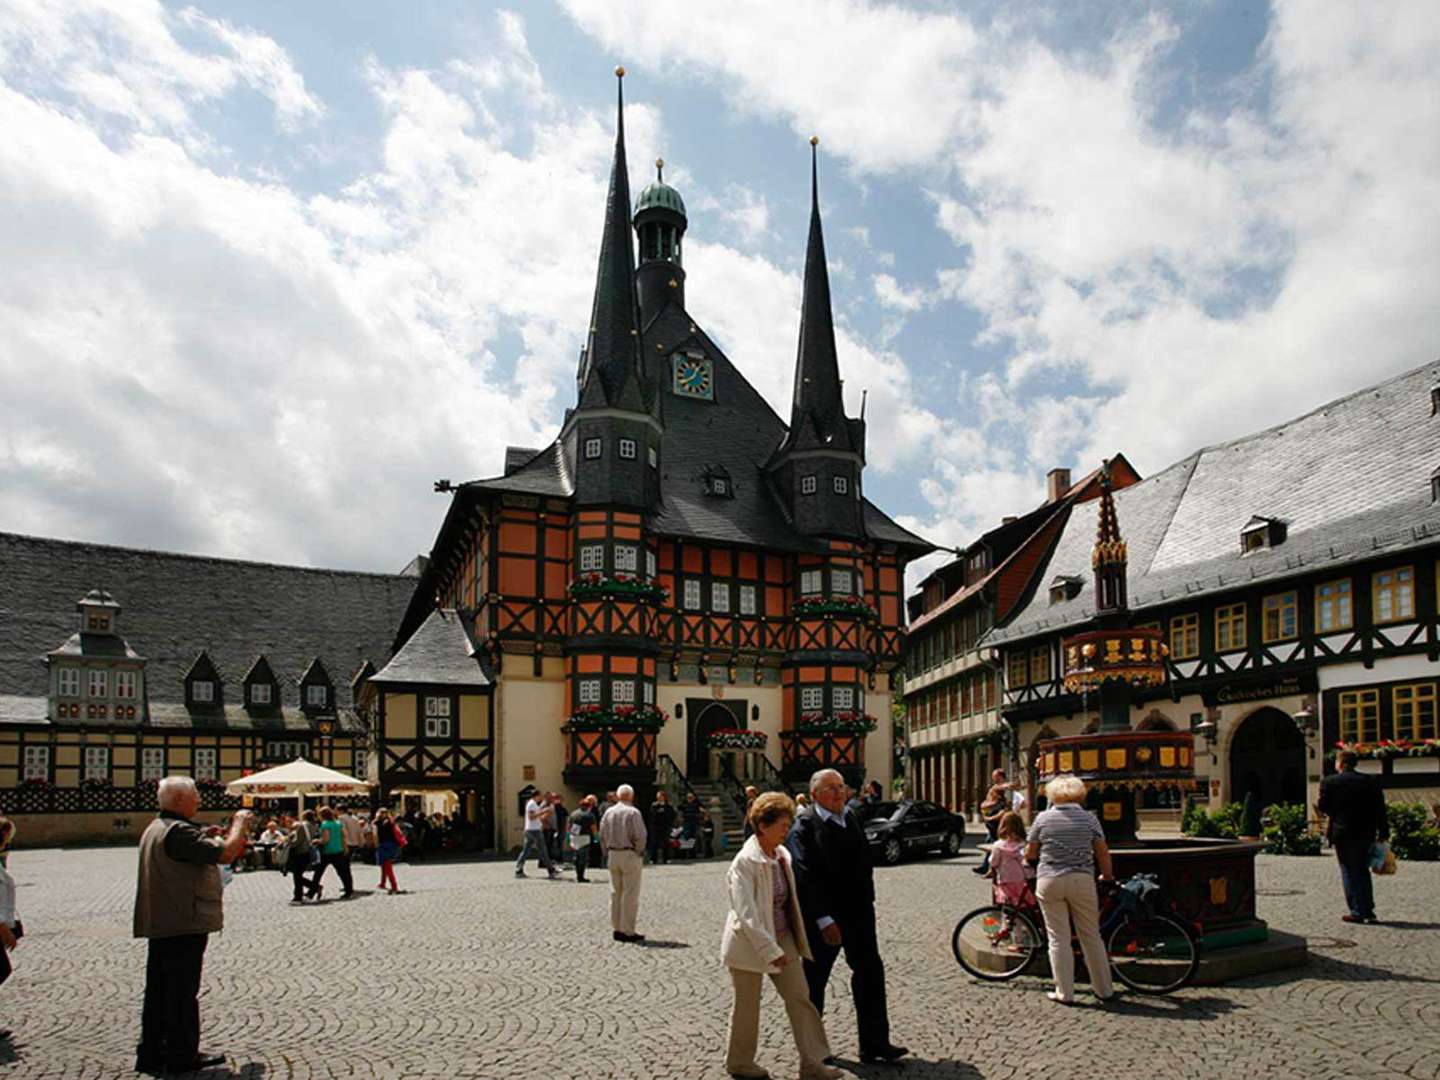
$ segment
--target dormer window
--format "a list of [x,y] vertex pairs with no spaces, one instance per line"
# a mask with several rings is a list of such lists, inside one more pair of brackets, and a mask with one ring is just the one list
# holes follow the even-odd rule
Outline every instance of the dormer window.
[[1440,502],[1440,467],[1432,472],[1430,480],[1431,499],[1432,503]]
[[833,479],[833,490],[836,495],[847,495],[849,491],[848,477],[842,476],[835,476]]
[[1286,535],[1286,523],[1280,520],[1256,515],[1241,530],[1241,545],[1242,555],[1248,555],[1269,548],[1273,548],[1284,542]]
[[110,620],[108,615],[98,614],[91,614],[87,620],[87,629],[91,632],[108,632],[110,627]]
[[1082,589],[1084,583],[1080,577],[1072,575],[1058,575],[1052,581],[1049,588],[1049,601],[1051,605],[1062,603],[1078,596]]
[[184,678],[186,705],[205,708],[223,704],[221,680],[220,674],[206,652],[202,651],[191,665]]
[[266,658],[262,654],[252,664],[243,681],[245,705],[250,708],[268,709],[278,703],[279,696],[277,680]]
[[620,459],[633,460],[637,457],[637,444],[634,439],[622,438],[618,442],[618,451]]
[[801,493],[806,495],[815,494],[817,490],[817,478],[813,475],[806,475],[801,478]]
[[1430,404],[1431,408],[1430,413],[1432,417],[1440,413],[1440,385],[1431,388],[1430,395]]
[[248,700],[250,705],[270,705],[273,701],[273,689],[271,683],[253,683],[249,688]]
[[309,665],[300,680],[302,708],[308,711],[331,710],[334,706],[334,694],[333,683],[321,661],[317,657]]
[[602,452],[602,440],[599,438],[586,438],[583,444],[583,455],[585,459],[589,460],[600,459]]
[[713,466],[706,470],[702,477],[705,492],[712,496],[726,498],[734,497],[734,485],[727,471],[723,467]]

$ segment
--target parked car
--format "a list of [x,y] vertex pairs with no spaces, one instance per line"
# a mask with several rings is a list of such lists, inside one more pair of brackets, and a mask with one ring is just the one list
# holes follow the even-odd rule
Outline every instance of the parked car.
[[857,810],[875,861],[894,866],[905,856],[921,852],[938,851],[951,856],[959,854],[965,839],[965,819],[960,815],[952,813],[933,803],[913,800],[885,801],[867,804]]

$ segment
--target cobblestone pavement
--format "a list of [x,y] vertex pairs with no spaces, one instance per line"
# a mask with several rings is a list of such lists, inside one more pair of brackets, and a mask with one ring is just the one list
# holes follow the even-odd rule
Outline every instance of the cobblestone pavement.
[[[401,1077],[721,1077],[730,985],[716,956],[724,904],[722,862],[647,868],[640,917],[649,948],[609,940],[606,873],[595,871],[593,884],[515,878],[505,862],[401,865],[402,896],[367,892],[352,901],[291,908],[286,883],[274,872],[241,875],[227,892],[227,931],[210,942],[202,996],[203,1046],[227,1052],[230,1065],[205,1075],[260,1078]],[[1331,858],[1260,860],[1261,912],[1273,925],[1311,937],[1310,966],[1222,988],[1195,988],[1166,999],[1127,998],[1111,1009],[1053,1006],[1036,978],[997,988],[969,981],[948,953],[953,919],[986,895],[969,852],[956,859],[913,863],[877,872],[894,1036],[915,1052],[906,1071],[859,1065],[847,981],[838,968],[828,1018],[832,1044],[855,1076],[916,1078],[1034,1076],[1299,1078],[1440,1077],[1440,865],[1402,865],[1400,875],[1376,883],[1384,926],[1343,925],[1336,868]],[[28,934],[15,956],[17,974],[0,992],[0,1017],[16,1034],[0,1047],[0,1074],[13,1077],[127,1077],[137,1032],[144,946],[128,937],[135,860],[131,850],[19,851],[10,861]],[[797,1063],[777,998],[767,989],[761,1060],[779,1077],[796,1075]],[[356,867],[362,890],[375,885],[375,869]]]

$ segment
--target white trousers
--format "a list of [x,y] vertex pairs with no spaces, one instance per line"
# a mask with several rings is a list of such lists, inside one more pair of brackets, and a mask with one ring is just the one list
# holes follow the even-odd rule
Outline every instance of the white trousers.
[[[830,1051],[822,1019],[810,999],[802,962],[792,936],[786,934],[779,941],[789,962],[778,973],[769,975],[785,1006],[803,1068],[823,1064]],[[731,1071],[754,1068],[758,1041],[763,973],[730,968],[734,991],[726,1066]]]
[[1079,940],[1094,992],[1101,997],[1109,997],[1113,992],[1110,964],[1099,930],[1099,907],[1095,879],[1087,873],[1073,872],[1058,876],[1039,878],[1037,895],[1047,929],[1049,958],[1058,994],[1068,1000],[1074,996],[1074,956],[1071,939],[1071,922]]
[[643,864],[643,858],[641,852],[629,850],[611,850],[607,857],[611,888],[611,918],[613,930],[628,934],[634,934],[638,912]]

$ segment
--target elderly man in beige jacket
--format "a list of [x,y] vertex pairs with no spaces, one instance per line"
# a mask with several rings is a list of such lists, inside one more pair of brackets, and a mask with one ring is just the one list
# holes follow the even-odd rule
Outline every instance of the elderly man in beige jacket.
[[733,1077],[766,1078],[770,1074],[755,1062],[758,1040],[762,975],[768,974],[785,1004],[800,1057],[802,1080],[836,1080],[842,1072],[824,1063],[831,1054],[822,1019],[810,999],[800,960],[811,956],[785,839],[795,815],[794,801],[782,793],[772,792],[757,797],[746,814],[752,833],[730,865],[727,880],[731,908],[722,937],[721,958],[731,972],[734,994],[726,1067]]

